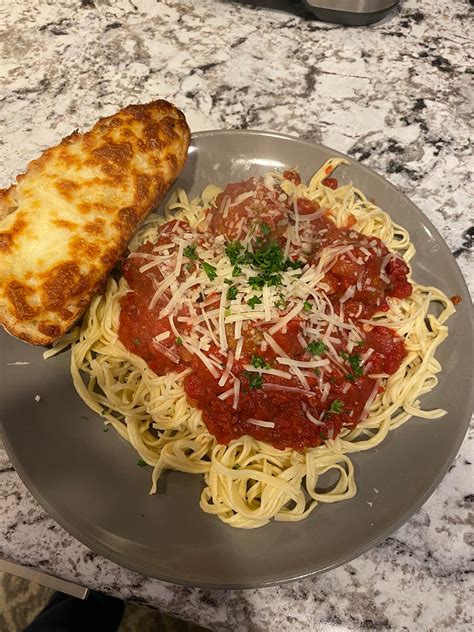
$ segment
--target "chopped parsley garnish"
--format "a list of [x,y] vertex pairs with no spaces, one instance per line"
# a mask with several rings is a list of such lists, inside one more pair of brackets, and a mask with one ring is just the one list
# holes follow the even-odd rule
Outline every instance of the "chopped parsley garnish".
[[202,266],[204,270],[210,281],[212,281],[216,278],[217,274],[216,267],[206,262],[202,262]]
[[312,310],[312,305],[309,301],[305,301],[303,306],[303,310],[306,312],[311,312]]
[[262,302],[262,300],[256,296],[254,295],[248,300],[248,304],[253,310],[255,307],[255,305],[263,303]]
[[346,379],[353,383],[359,376],[360,378],[363,374],[363,368],[361,365],[361,357],[359,353],[349,355],[346,351],[340,350],[339,354],[342,359],[348,362],[351,368],[351,373],[346,375]]
[[313,341],[307,346],[306,351],[307,351],[312,355],[322,356],[327,350],[327,347],[323,342],[319,341]]
[[258,225],[261,231],[264,236],[268,236],[269,235],[271,231],[271,227],[267,224],[265,223],[259,222]]
[[352,373],[355,377],[361,377],[363,374],[363,368],[360,363],[361,363],[361,358],[360,354],[351,354],[347,359],[351,367]]
[[233,285],[231,284],[233,283],[231,279],[224,279],[224,283],[229,285]]
[[137,465],[140,467],[144,467],[148,465],[147,464],[144,460],[140,459],[137,461]]
[[225,247],[225,253],[228,257],[232,265],[236,265],[239,258],[240,253],[243,248],[242,244],[237,241],[227,242],[227,244]]
[[360,340],[356,342],[356,346],[361,347],[365,345],[365,341],[364,340]]
[[281,284],[282,280],[281,275],[277,273],[275,273],[268,276],[265,281],[267,286],[275,286]]
[[192,260],[196,260],[198,259],[198,255],[196,253],[196,245],[192,244],[193,245],[186,246],[183,251],[183,255],[188,258]]
[[280,298],[276,301],[274,303],[275,306],[281,309],[285,308],[286,304],[286,302],[283,296],[284,295],[280,295]]
[[270,286],[275,286],[281,284],[282,280],[281,275],[277,273],[273,273],[263,272],[257,276],[248,278],[248,281],[252,288],[253,289],[262,289],[265,285]]
[[302,266],[301,262],[295,262],[285,257],[282,249],[276,241],[271,241],[263,247],[257,250],[253,253],[247,253],[250,259],[249,263],[265,272],[272,273],[284,271],[290,268],[294,269]]
[[247,378],[249,387],[253,389],[257,389],[262,388],[263,382],[263,378],[261,374],[250,372],[252,371],[243,371],[243,375]]
[[287,269],[292,269],[297,270],[295,269],[300,269],[304,266],[303,262],[296,260],[294,261],[290,259],[287,259],[286,261]]
[[330,413],[335,414],[339,414],[343,412],[344,408],[343,402],[337,399],[336,399],[331,403],[330,407],[327,412]]
[[261,289],[265,285],[265,281],[261,274],[257,276],[253,277],[249,277],[248,282],[252,289]]
[[183,341],[181,337],[177,337],[175,341],[176,345],[183,345]]
[[141,343],[141,339],[138,337],[134,338],[133,339],[133,343],[137,346],[139,346]]
[[238,290],[237,286],[230,286],[227,292],[227,299],[229,300],[233,300],[237,297],[238,291]]
[[[246,251],[241,243],[237,241],[227,242],[225,249],[225,253],[233,266],[238,266],[246,264],[258,269],[263,275],[265,282],[272,274],[290,269],[296,269],[301,268],[303,264],[298,261],[293,261],[285,257],[282,249],[277,241],[272,241],[266,244],[252,252]],[[276,276],[271,284],[276,284]],[[263,226],[268,226],[264,223]]]
[[238,276],[240,275],[242,271],[240,267],[236,265],[235,264],[232,271],[232,275],[233,277]]
[[256,368],[270,368],[270,366],[263,357],[254,354],[251,358],[251,364]]

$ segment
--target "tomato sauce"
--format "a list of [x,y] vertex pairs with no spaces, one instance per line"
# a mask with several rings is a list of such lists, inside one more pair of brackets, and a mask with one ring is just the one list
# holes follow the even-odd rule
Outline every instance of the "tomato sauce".
[[[146,256],[152,254],[154,249],[170,241],[170,236],[177,227],[185,228],[183,223],[172,221],[163,226],[155,243],[148,242],[141,246],[135,254],[127,259],[122,268],[122,273],[132,291],[126,294],[121,300],[121,308],[118,334],[121,341],[128,350],[143,358],[154,372],[158,375],[164,375],[173,371],[179,372],[188,367],[183,360],[183,351],[172,332],[168,317],[160,318],[159,314],[170,298],[169,294],[165,292],[152,309],[149,308],[151,299],[155,293],[157,284],[164,281],[163,276],[158,265],[145,272],[140,272],[141,268],[151,262]],[[155,336],[168,332],[169,336],[159,344],[168,350],[167,354],[162,353],[152,341]]]
[[[150,306],[160,285],[166,282],[167,274],[159,259],[166,245],[172,242],[172,234],[183,234],[188,228],[184,222],[170,221],[160,229],[156,241],[144,244],[123,265],[123,274],[131,290],[121,298],[119,338],[127,349],[145,360],[152,370],[159,375],[191,369],[184,380],[184,389],[190,402],[202,411],[204,423],[220,444],[225,444],[246,434],[280,449],[290,448],[301,450],[319,445],[326,439],[335,438],[343,428],[354,428],[367,414],[367,404],[381,389],[379,375],[391,375],[398,369],[406,354],[404,341],[389,328],[367,324],[375,313],[390,309],[387,299],[400,299],[411,295],[412,288],[407,279],[408,267],[401,257],[391,254],[380,239],[361,234],[349,227],[339,228],[316,203],[300,197],[295,206],[287,200],[278,186],[269,189],[259,180],[252,179],[228,185],[208,211],[205,238],[211,241],[224,234],[229,241],[242,238],[253,230],[257,244],[273,241],[284,247],[286,226],[298,216],[303,236],[311,235],[305,252],[289,254],[308,266],[316,266],[325,252],[337,251],[322,280],[322,286],[335,314],[357,326],[363,336],[350,349],[344,332],[335,329],[330,338],[338,358],[329,355],[326,345],[304,345],[305,319],[303,311],[273,335],[273,339],[289,358],[305,363],[325,358],[330,360],[324,368],[324,382],[319,368],[304,370],[305,388],[294,374],[290,378],[264,372],[273,369],[289,371],[275,360],[278,354],[262,342],[271,325],[261,321],[250,321],[243,329],[244,343],[240,359],[232,364],[231,376],[220,387],[219,382],[227,360],[214,342],[206,352],[207,358],[220,359],[219,376],[215,378],[198,355],[191,353],[176,334],[176,325],[183,336],[193,328],[185,322],[190,310],[182,307],[174,316],[174,328],[169,317],[161,313],[173,296],[169,289],[162,292],[150,310]],[[184,282],[199,263],[190,257],[181,268],[179,282]],[[217,306],[221,296],[210,293],[202,304],[209,310]],[[226,325],[229,348],[233,354],[236,347],[232,326]],[[240,382],[240,390],[237,400],[232,390],[233,378]],[[298,172],[292,171],[286,174],[297,185],[300,181]],[[314,301],[308,300],[304,310],[315,310]],[[332,178],[326,178],[325,185],[336,189]],[[264,420],[264,426],[252,423]],[[226,218],[222,213],[227,205]]]

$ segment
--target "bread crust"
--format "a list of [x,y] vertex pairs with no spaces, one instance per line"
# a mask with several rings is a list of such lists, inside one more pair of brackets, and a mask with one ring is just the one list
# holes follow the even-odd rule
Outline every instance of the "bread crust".
[[190,132],[184,116],[176,107],[166,101],[158,100],[144,105],[131,105],[108,117],[99,120],[90,131],[81,134],[76,131],[33,161],[9,188],[0,190],[0,324],[11,334],[31,344],[46,345],[55,341],[68,331],[83,313],[94,295],[102,289],[109,273],[120,257],[139,225],[158,204],[177,177],[185,164],[190,138]]

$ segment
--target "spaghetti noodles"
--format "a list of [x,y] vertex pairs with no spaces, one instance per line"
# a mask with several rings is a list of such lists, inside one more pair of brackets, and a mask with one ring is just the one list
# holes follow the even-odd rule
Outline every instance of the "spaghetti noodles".
[[[73,335],[71,369],[75,387],[82,399],[136,449],[141,458],[152,467],[152,494],[161,473],[167,468],[205,476],[200,503],[202,510],[237,528],[257,528],[271,520],[292,521],[302,520],[320,503],[348,500],[357,492],[350,454],[375,447],[393,430],[414,416],[435,419],[445,414],[442,410],[422,411],[419,397],[436,387],[440,367],[434,352],[448,334],[445,322],[455,309],[442,291],[407,280],[408,263],[416,252],[406,231],[352,185],[339,186],[331,174],[344,160],[334,158],[321,167],[306,186],[294,170],[228,186],[224,191],[209,185],[200,198],[191,201],[178,189],[162,217],[151,217],[133,239],[121,278],[109,278],[105,294],[94,298],[82,322]],[[442,305],[439,315],[433,313],[432,304]]]

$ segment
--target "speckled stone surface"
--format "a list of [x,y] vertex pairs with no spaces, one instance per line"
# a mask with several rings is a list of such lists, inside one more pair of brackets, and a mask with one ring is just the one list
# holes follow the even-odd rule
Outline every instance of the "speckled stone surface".
[[[287,1],[175,0],[99,0],[32,2],[0,3],[1,44],[0,81],[0,185],[6,185],[39,152],[76,128],[84,129],[96,119],[130,103],[161,97],[173,101],[184,110],[193,131],[214,128],[253,128],[279,131],[323,143],[348,154],[378,171],[411,197],[441,232],[473,289],[471,248],[473,236],[473,189],[469,174],[472,103],[472,7],[466,0],[406,0],[385,20],[368,28],[349,29],[318,22],[305,13],[301,3]],[[448,475],[427,504],[395,535],[359,559],[323,576],[279,587],[245,591],[216,592],[172,586],[134,574],[94,554],[62,530],[31,497],[11,467],[5,454],[0,451],[0,555],[85,585],[151,605],[216,630],[336,630],[395,629],[420,630],[469,629],[473,622],[468,590],[473,587],[470,562],[474,540],[472,478],[473,445],[466,441]]]

